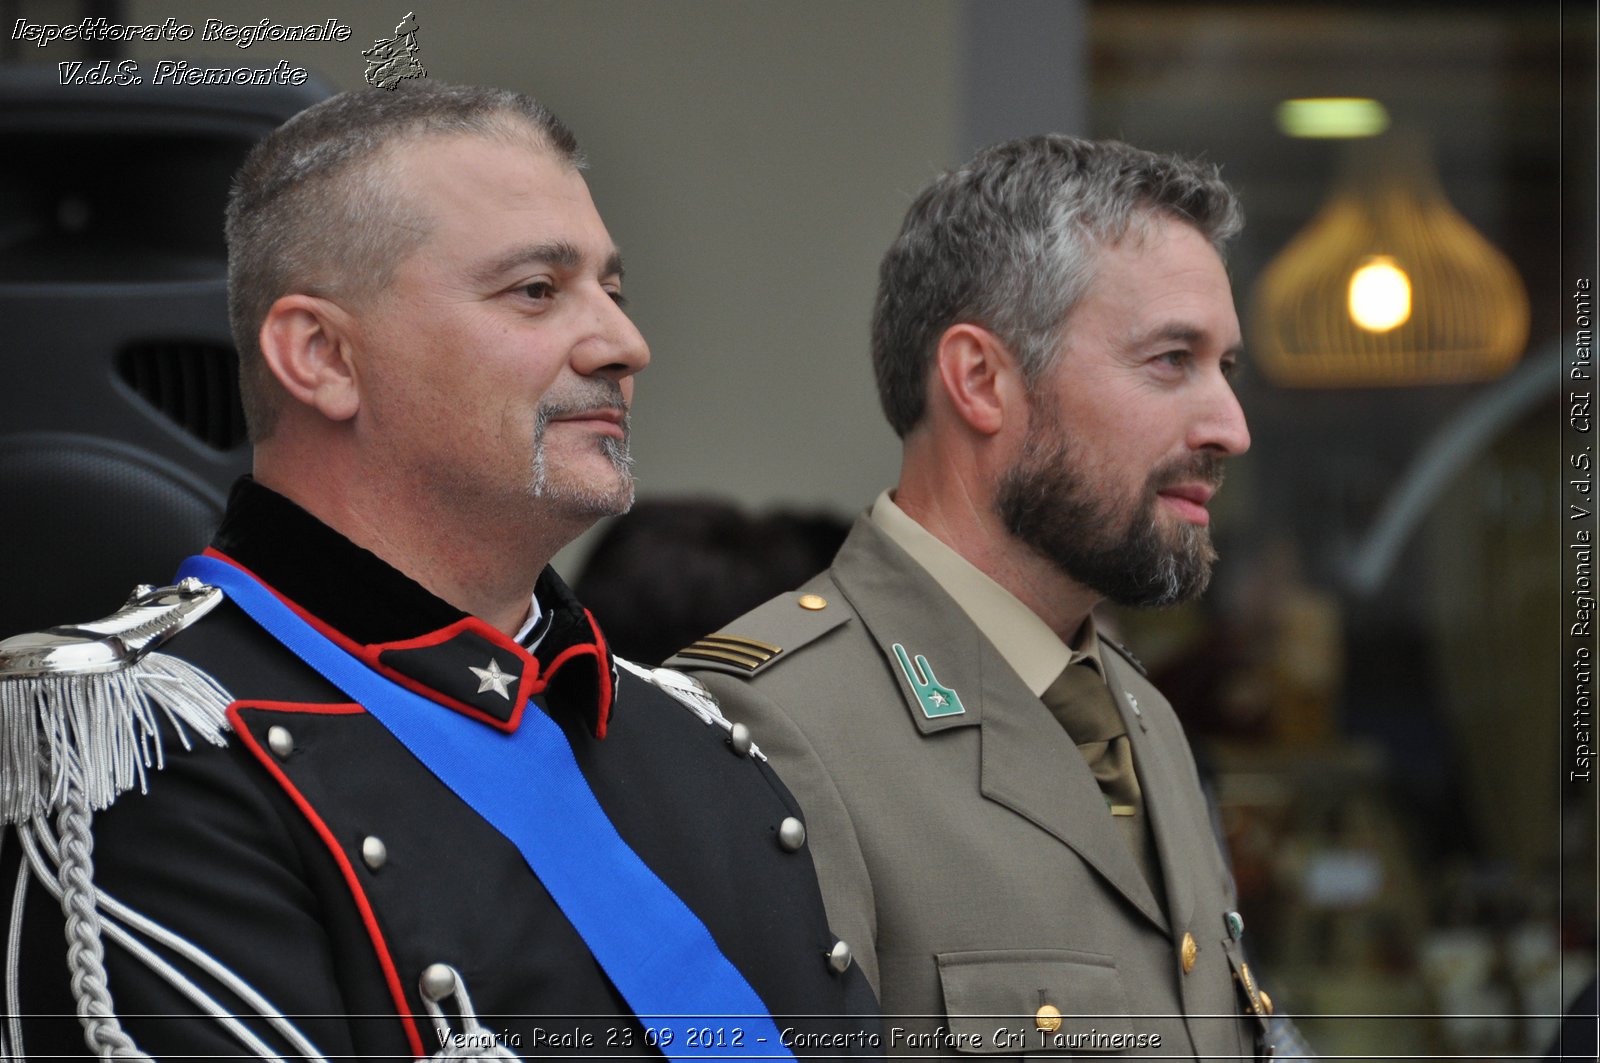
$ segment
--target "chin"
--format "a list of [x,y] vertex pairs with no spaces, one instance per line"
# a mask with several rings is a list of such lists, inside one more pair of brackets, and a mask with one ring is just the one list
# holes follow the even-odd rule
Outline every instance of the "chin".
[[551,509],[568,516],[596,519],[623,514],[632,508],[635,494],[633,481],[629,477],[626,481],[604,484],[589,481],[574,483],[557,481],[533,485],[530,494]]

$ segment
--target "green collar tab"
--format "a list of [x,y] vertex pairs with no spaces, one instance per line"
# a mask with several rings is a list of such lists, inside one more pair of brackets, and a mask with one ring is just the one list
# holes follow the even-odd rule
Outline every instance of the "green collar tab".
[[931,719],[965,713],[959,696],[954,690],[939,683],[925,656],[917,655],[915,667],[902,644],[894,643],[892,648],[918,699],[925,716]]

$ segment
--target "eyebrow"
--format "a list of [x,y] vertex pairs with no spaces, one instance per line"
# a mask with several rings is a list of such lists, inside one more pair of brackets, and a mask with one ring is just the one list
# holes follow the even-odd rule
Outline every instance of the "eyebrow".
[[[569,271],[579,268],[585,259],[582,253],[575,245],[565,241],[551,241],[543,243],[521,246],[474,269],[472,273],[473,279],[482,285],[495,283],[516,269],[530,265],[546,265]],[[621,278],[625,273],[620,251],[613,249],[603,263],[599,276]]]
[[[1201,330],[1182,324],[1170,323],[1152,330],[1137,339],[1135,346],[1142,347],[1164,341],[1176,341],[1191,345],[1195,345],[1206,337]],[[1239,344],[1225,350],[1223,354],[1237,358],[1242,357],[1244,350],[1243,345]]]

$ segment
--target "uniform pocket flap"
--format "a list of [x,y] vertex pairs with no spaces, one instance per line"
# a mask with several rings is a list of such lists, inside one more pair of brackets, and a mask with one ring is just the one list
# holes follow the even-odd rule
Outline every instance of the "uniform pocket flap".
[[1137,1047],[1123,986],[1113,958],[1099,954],[1055,949],[953,952],[936,956],[951,1037],[960,1051],[979,1053],[1057,1052],[1076,1050],[1115,1051]]

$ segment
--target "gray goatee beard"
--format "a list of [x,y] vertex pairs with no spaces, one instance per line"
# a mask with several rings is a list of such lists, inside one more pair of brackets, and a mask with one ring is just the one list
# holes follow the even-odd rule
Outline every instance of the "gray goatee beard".
[[597,440],[598,451],[607,458],[616,474],[615,482],[582,484],[552,481],[549,475],[545,434],[550,421],[597,408],[627,408],[620,384],[611,380],[592,379],[582,387],[542,401],[537,409],[534,429],[532,470],[528,490],[531,497],[571,507],[578,512],[597,517],[626,513],[633,505],[635,488],[630,440],[630,416],[625,414],[621,423],[622,439],[604,436]]

